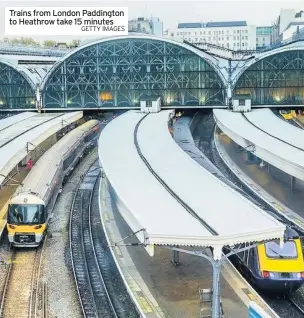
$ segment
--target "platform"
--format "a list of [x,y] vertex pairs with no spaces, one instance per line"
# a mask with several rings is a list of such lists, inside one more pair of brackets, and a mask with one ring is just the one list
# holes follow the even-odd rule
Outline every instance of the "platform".
[[[212,281],[212,271],[210,263],[199,257],[184,254],[180,255],[181,266],[171,266],[171,251],[158,247],[153,258],[148,255],[143,247],[130,247],[120,246],[112,249],[112,253],[129,291],[135,300],[142,313],[142,317],[153,318],[167,317],[178,318],[195,318],[199,317],[200,304],[199,299],[199,288],[210,288]],[[233,268],[229,262],[223,266],[221,281],[221,297],[226,318],[242,318],[248,317],[248,309],[249,303],[252,299],[257,303],[272,317],[278,317],[261,299],[256,293]],[[106,182],[102,179],[100,185],[100,208],[104,229],[109,241],[113,243],[130,234],[132,231],[123,219],[117,209],[112,205]],[[134,238],[125,242],[137,242]]]
[[240,152],[238,146],[227,136],[217,130],[215,136],[215,143],[220,155],[222,159],[231,170],[243,183],[247,185],[261,198],[265,200],[276,210],[293,221],[301,227],[304,228],[304,212],[303,208],[304,202],[304,197],[303,192],[298,191],[294,192],[291,192],[290,187],[274,178],[268,171],[267,167],[260,167],[259,165],[252,163],[250,165],[246,164],[245,152]]
[[304,181],[304,131],[300,128],[291,125],[274,114],[268,109],[262,109],[260,110],[254,110],[248,113],[238,113],[227,110],[213,110],[214,117],[217,125],[224,133],[242,147],[253,153],[258,157],[290,175]]

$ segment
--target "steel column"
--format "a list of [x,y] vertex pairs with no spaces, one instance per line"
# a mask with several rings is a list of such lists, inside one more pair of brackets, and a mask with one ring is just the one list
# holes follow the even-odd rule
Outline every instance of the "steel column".
[[173,250],[172,253],[172,261],[171,259],[172,264],[176,266],[180,264],[179,261],[179,251]]
[[221,314],[220,309],[221,309],[220,302],[220,275],[222,263],[222,260],[215,260],[209,259],[212,265],[213,269],[213,281],[212,300],[212,318],[220,318]]
[[294,192],[295,188],[295,186],[296,180],[294,176],[291,176],[291,192]]

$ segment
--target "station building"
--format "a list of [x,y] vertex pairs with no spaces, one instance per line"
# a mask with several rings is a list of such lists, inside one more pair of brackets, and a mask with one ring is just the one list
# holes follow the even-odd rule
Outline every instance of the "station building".
[[5,110],[32,109],[38,108],[48,110],[77,109],[131,109],[140,107],[140,101],[156,100],[161,98],[163,108],[226,108],[232,96],[239,95],[250,95],[252,106],[304,106],[304,41],[299,41],[257,54],[233,60],[201,49],[193,45],[165,38],[160,38],[149,35],[129,35],[125,36],[105,38],[79,46],[62,57],[57,57],[47,68],[44,61],[36,61],[27,66],[24,57],[14,64],[0,58],[0,109]]

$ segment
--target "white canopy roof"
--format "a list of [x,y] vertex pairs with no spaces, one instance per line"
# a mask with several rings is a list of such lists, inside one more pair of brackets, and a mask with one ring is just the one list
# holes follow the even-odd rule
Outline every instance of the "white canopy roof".
[[0,120],[0,132],[4,133],[3,132],[3,130],[10,126],[19,122],[27,119],[27,118],[35,116],[37,114],[34,112],[24,112],[22,113],[4,118]]
[[0,138],[0,149],[6,144],[22,135],[40,125],[53,119],[57,117],[63,116],[63,114],[35,114],[35,116],[32,116],[25,119],[21,121],[19,121],[12,125],[1,131]]
[[142,152],[156,173],[211,227],[216,231],[218,235],[214,235],[186,210],[161,184],[151,173],[138,154],[134,141],[134,132],[136,125],[142,118],[144,114],[131,111],[108,123],[102,133],[99,142],[99,155],[102,167],[117,197],[118,208],[126,221],[134,232],[144,228],[146,233],[145,244],[191,245],[220,247],[226,245],[283,237],[285,227],[280,223],[222,183],[213,176],[207,172],[178,147],[170,135],[167,124],[169,112],[148,115],[139,126],[138,133],[138,141]]
[[[29,142],[36,146],[37,146],[43,141],[64,127],[77,120],[83,117],[83,112],[72,112],[74,113],[60,114],[52,114],[52,116],[49,114],[39,115],[52,120],[42,123],[43,121],[37,127],[25,132],[2,147],[0,145],[0,174],[6,176],[19,162],[25,158],[27,154],[26,150],[26,146],[27,142]],[[29,126],[29,121],[34,120],[37,124],[36,115],[24,121]],[[24,126],[19,124],[12,126],[7,129],[14,128],[18,127],[24,131]],[[5,178],[0,175],[0,185]],[[29,148],[33,149],[33,145]],[[1,141],[0,144],[4,144]]]
[[[269,111],[255,110],[249,113],[238,113],[227,110],[223,110],[215,109],[213,113],[216,121],[221,130],[237,143],[245,148],[251,145],[255,147],[254,152],[257,156],[285,172],[304,181],[304,151],[295,147],[303,147],[303,140],[300,139],[304,132],[279,119],[276,115]],[[251,151],[250,146],[247,150]]]
[[274,137],[291,145],[299,148],[304,151],[304,130],[289,123],[284,120],[283,121],[283,117],[280,118],[273,113],[270,109],[266,108],[262,109],[257,109],[247,113],[244,113],[245,117],[254,125],[260,129]]

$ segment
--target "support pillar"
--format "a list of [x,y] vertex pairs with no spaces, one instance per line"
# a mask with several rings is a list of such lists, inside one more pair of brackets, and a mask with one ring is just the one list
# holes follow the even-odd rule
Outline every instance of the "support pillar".
[[173,250],[172,253],[172,259],[171,261],[174,266],[176,266],[180,265],[179,260],[179,251]]
[[296,179],[294,176],[291,176],[291,192],[294,192],[295,189]]
[[222,261],[220,260],[215,260],[212,262],[213,272],[213,281],[212,300],[212,318],[220,318],[221,316],[220,291],[220,276]]

